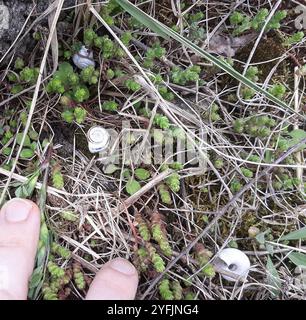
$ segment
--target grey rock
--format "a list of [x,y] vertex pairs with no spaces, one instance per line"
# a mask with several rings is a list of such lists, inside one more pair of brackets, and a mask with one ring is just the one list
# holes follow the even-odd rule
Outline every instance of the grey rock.
[[[6,51],[17,36],[23,26],[28,15],[33,7],[33,0],[25,0],[21,1],[17,0],[0,0],[0,13],[0,57]],[[4,20],[6,23],[2,24]]]
[[[0,58],[6,51],[10,46],[15,39],[22,28],[29,14],[35,5],[34,13],[36,17],[41,13],[45,11],[49,5],[54,0],[0,0]],[[64,7],[69,7],[74,5],[76,0],[65,0]],[[26,46],[30,50],[27,43],[29,40],[29,36],[22,45],[24,50]],[[47,18],[43,23],[47,24]]]

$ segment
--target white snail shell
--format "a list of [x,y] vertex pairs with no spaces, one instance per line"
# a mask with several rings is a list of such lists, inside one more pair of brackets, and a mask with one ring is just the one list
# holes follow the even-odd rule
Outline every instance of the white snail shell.
[[108,131],[104,128],[100,126],[95,126],[90,128],[87,134],[88,144],[89,151],[92,153],[96,153],[104,151],[108,148],[110,141],[111,136],[110,135]]
[[79,52],[73,55],[73,61],[76,66],[81,69],[84,69],[90,66],[95,66],[95,63],[93,59],[93,52],[85,47],[86,46],[82,46]]
[[[250,267],[250,261],[246,254],[239,250],[234,248],[227,248],[223,250],[218,254],[219,259],[223,261],[224,265],[223,270],[230,272],[235,275],[241,280],[243,280],[247,277]],[[222,274],[222,277],[227,280],[233,282],[238,280],[228,275]]]

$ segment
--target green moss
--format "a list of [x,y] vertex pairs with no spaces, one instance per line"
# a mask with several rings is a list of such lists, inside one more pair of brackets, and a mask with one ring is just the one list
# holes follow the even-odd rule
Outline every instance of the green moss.
[[174,300],[174,296],[173,293],[170,288],[170,281],[168,279],[164,279],[160,282],[159,287],[159,292],[163,300]]
[[53,242],[51,246],[51,252],[55,254],[56,254],[64,259],[70,259],[71,256],[71,252],[67,249],[54,242]]
[[179,192],[180,188],[180,178],[179,174],[175,173],[173,173],[166,179],[166,183],[171,190],[171,191],[175,192]]
[[53,170],[52,175],[52,183],[55,188],[59,189],[63,189],[64,185],[64,179],[62,173],[61,173],[59,168],[57,168]]
[[77,288],[80,290],[84,290],[86,286],[86,283],[85,278],[80,265],[78,263],[74,263],[73,266],[73,278]]

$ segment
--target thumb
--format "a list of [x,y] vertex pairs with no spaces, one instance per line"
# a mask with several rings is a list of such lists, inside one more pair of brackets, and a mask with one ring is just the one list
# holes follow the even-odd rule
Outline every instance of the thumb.
[[136,269],[131,263],[124,259],[118,258],[112,260],[105,264],[99,272],[98,272],[91,285],[86,298],[88,300],[130,300],[134,299],[136,294],[138,283],[138,274]]

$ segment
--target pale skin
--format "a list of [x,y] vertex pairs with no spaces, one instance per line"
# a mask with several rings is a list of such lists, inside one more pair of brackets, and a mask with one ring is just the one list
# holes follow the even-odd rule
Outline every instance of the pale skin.
[[[38,242],[40,226],[40,215],[39,210],[36,204],[28,200],[20,199],[15,198],[9,201],[3,206],[0,212],[0,300],[27,300],[28,284],[31,275],[33,271]],[[131,300],[135,298],[138,282],[138,275],[134,266],[128,261],[124,259],[118,258],[107,262],[96,275],[89,289],[86,299],[95,300]]]

